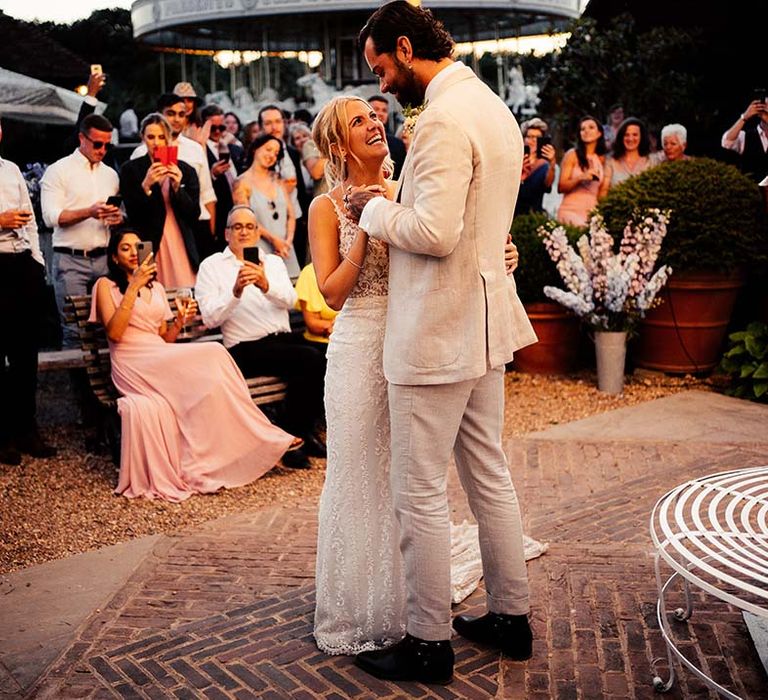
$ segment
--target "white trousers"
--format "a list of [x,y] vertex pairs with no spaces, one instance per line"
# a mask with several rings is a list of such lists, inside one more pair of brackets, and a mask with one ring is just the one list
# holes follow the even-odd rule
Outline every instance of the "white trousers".
[[504,372],[501,368],[488,371],[483,377],[456,383],[432,385],[388,385],[392,436],[391,475],[393,499],[401,533],[401,550],[404,558],[407,590],[408,633],[424,640],[445,640],[451,637],[450,554],[450,527],[447,494],[447,467],[453,450],[460,480],[478,526],[488,609],[493,612],[508,614],[526,614],[529,610],[527,572],[524,558],[520,509],[501,442],[504,412]]

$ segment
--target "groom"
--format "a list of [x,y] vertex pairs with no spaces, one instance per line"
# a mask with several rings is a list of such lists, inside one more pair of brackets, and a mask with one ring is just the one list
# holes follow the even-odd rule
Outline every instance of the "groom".
[[452,621],[455,631],[469,639],[500,650],[515,660],[531,657],[528,590],[519,507],[501,443],[504,408],[504,367],[516,350],[537,340],[515,291],[514,281],[504,273],[504,248],[518,194],[523,150],[521,132],[507,107],[464,64],[452,62],[453,39],[430,12],[396,0],[376,10],[359,34],[360,47],[383,92],[392,93],[402,105],[428,105],[419,117],[400,179],[397,202],[388,201],[373,189],[350,189],[344,194],[348,212],[369,235],[390,245],[389,301],[383,365],[388,382],[392,433],[392,488],[400,528],[408,597],[407,636],[387,649],[359,654],[355,663],[369,673],[384,679],[444,683],[452,678],[454,657],[450,642],[450,528],[446,486],[448,461],[453,450],[460,478],[478,525],[489,613],[476,619],[461,616]]

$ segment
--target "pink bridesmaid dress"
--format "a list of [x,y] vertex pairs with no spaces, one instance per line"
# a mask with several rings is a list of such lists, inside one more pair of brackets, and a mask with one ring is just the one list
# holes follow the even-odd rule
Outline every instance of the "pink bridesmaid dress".
[[162,190],[166,211],[163,233],[156,256],[157,272],[157,279],[166,287],[171,289],[181,287],[195,287],[196,276],[191,267],[181,231],[170,203],[169,193],[170,181],[166,178],[162,185]]
[[[151,300],[137,298],[127,327],[120,341],[109,343],[113,382],[122,396],[117,402],[122,425],[120,476],[116,493],[129,497],[156,498],[178,502],[197,492],[206,493],[251,483],[271,469],[291,444],[292,436],[272,424],[252,402],[243,376],[226,349],[216,342],[178,344],[166,343],[157,332],[163,321],[173,316],[162,285],[156,282],[151,289]],[[111,280],[102,277],[96,285],[109,285],[115,305],[119,305],[123,296]],[[96,323],[96,292],[94,288],[90,320]]]
[[[587,226],[589,212],[597,205],[600,180],[593,180],[588,182],[583,182],[569,192],[564,195],[556,217],[558,222],[578,226]],[[590,163],[600,174],[601,181],[603,176],[603,166],[597,155],[592,155],[588,157]],[[573,169],[574,175],[583,175],[586,171],[581,168],[577,161]]]

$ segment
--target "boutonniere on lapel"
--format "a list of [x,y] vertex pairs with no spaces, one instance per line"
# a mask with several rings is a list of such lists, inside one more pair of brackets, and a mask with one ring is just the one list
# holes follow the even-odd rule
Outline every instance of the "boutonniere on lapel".
[[403,108],[404,123],[403,124],[403,134],[407,137],[405,138],[412,136],[414,130],[418,119],[421,114],[426,108],[429,102],[425,102],[415,107],[408,106]]

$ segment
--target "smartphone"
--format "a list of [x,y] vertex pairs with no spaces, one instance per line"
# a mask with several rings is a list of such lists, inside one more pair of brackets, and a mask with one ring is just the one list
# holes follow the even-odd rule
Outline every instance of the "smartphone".
[[118,195],[115,195],[107,197],[106,204],[111,206],[120,207],[122,203],[122,197]]
[[152,254],[153,250],[153,245],[151,241],[138,241],[137,246],[138,264],[141,265]]
[[226,152],[220,152],[219,155],[219,160],[225,162],[229,162],[231,158],[231,155],[229,151],[224,151]]
[[91,75],[95,75],[104,73],[103,72],[101,64],[91,64],[90,67],[90,71]]
[[541,135],[543,136],[537,138],[537,158],[542,158],[543,156],[542,150],[545,145],[551,145],[551,137],[546,135]]
[[243,247],[243,256],[244,260],[256,264],[260,264],[260,249],[254,245],[249,247]]
[[768,93],[765,88],[755,88],[753,91],[753,101],[757,101],[766,102],[766,97]]
[[530,149],[529,145],[525,144],[524,147],[524,155],[530,155]]
[[153,152],[153,161],[162,163],[164,165],[176,165],[178,162],[178,146],[156,146]]

